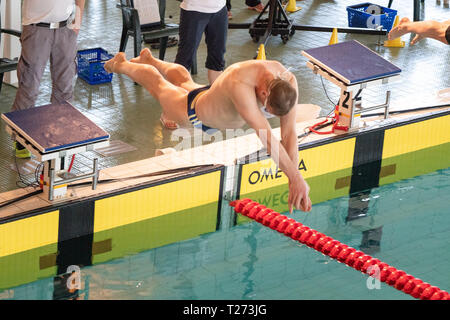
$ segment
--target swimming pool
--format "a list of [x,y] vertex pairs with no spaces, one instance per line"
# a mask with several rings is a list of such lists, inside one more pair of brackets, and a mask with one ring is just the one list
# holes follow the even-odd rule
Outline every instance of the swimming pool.
[[[262,225],[241,218],[236,219],[227,202],[223,201],[220,216],[220,227],[217,231],[138,253],[134,245],[124,257],[82,268],[79,275],[81,290],[74,294],[81,299],[296,299],[414,299],[381,282],[379,289],[369,284],[366,276]],[[450,168],[364,191],[352,196],[344,196],[314,205],[311,213],[295,212],[293,218],[348,245],[361,250],[391,265],[444,290],[450,290],[450,252],[447,247],[450,242]],[[0,290],[0,299],[63,299],[69,297],[60,277],[51,276],[23,285]],[[163,224],[161,233],[170,231],[170,224]],[[124,254],[128,244],[122,243]]]

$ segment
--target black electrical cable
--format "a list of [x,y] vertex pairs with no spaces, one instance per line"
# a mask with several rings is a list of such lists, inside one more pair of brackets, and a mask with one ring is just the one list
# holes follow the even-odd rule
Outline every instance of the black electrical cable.
[[[442,108],[446,108],[450,107],[450,103],[446,105],[430,106],[413,109],[409,109],[394,111],[390,111],[388,114],[390,115],[401,114],[409,112],[422,111],[426,110]],[[361,117],[365,117],[382,116],[385,114],[383,113],[377,113],[375,114],[362,114]]]
[[[133,179],[143,178],[169,174],[181,173],[187,171],[191,171],[197,169],[204,169],[206,168],[215,166],[215,164],[207,164],[205,165],[200,165],[184,167],[154,172],[135,176],[120,178],[98,180],[98,183],[109,183],[123,181]],[[69,187],[76,187],[88,185],[92,184],[91,180],[90,181],[82,182],[74,184],[70,184]]]
[[[328,99],[333,106],[332,110],[324,117],[329,117],[335,110],[337,103],[334,103],[329,96],[324,83],[323,80],[322,76],[320,76],[322,86],[325,94]],[[304,129],[304,133],[300,135],[297,136],[297,139],[302,139],[302,140],[312,132],[313,131],[305,131],[310,127],[308,127]],[[333,123],[329,122],[319,126],[317,126],[317,129],[321,129],[326,127],[332,124]]]
[[39,189],[34,191],[16,198],[0,203],[0,209],[14,203],[31,197],[39,194],[43,192],[43,190]]
[[31,183],[25,180],[22,175],[19,168],[17,161],[17,157],[15,155],[15,149],[13,152],[13,156],[16,169],[19,177],[19,181],[16,181],[16,186],[18,186],[20,188],[32,187],[36,187],[39,186],[39,179],[37,176],[36,170],[40,167],[42,163],[37,166],[35,170],[34,177],[35,175],[35,181],[31,182]]
[[35,174],[34,172],[35,178],[35,179],[38,185],[40,185],[40,175],[43,170],[44,163],[42,162],[40,162],[35,169]]
[[334,108],[336,107],[337,103],[334,103],[329,96],[323,81],[323,79],[321,75],[320,77],[322,85],[324,91],[326,96],[330,102],[333,106],[333,108],[331,112],[326,116],[329,116],[333,111],[334,113]]
[[[199,165],[183,167],[172,169],[164,170],[135,176],[113,179],[107,179],[99,180],[98,183],[108,183],[140,178],[151,177],[170,174],[181,173],[188,171],[192,171],[196,169],[205,169],[210,168],[215,166],[215,164],[207,164],[203,165]],[[0,209],[9,205],[28,198],[43,192],[40,188],[39,190],[34,191],[16,198],[0,203]],[[80,183],[68,185],[68,187],[76,187],[89,185],[93,183],[90,181]]]
[[[438,106],[433,106],[425,107],[414,109],[401,110],[389,112],[389,115],[401,114],[409,112],[420,111],[432,109],[442,108],[446,108],[450,107],[450,105],[440,105]],[[313,132],[311,131],[306,131],[309,127],[305,128],[305,131],[303,134],[297,136],[298,139],[302,139],[304,138],[311,133]],[[371,114],[361,115],[361,117],[365,117],[382,116],[385,114],[383,113],[379,113],[375,114]],[[316,129],[321,129],[326,127],[332,124],[332,122],[328,122],[328,123],[323,124],[316,127]],[[327,117],[331,114],[334,110],[328,114]]]

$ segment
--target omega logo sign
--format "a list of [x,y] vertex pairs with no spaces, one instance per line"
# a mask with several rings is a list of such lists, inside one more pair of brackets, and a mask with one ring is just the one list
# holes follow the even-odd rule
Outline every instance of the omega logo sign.
[[[275,169],[277,170],[272,170],[272,168],[268,168],[261,171],[257,170],[251,172],[248,178],[248,182],[252,185],[265,181],[278,179],[282,177],[282,171],[278,168]],[[303,159],[301,159],[299,163],[298,169],[299,171],[304,170],[302,171],[307,171],[307,169]]]

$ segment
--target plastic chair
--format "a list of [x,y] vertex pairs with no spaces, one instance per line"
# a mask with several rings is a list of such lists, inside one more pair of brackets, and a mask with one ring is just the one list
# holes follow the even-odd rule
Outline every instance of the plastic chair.
[[[1,91],[3,81],[4,73],[7,72],[13,71],[17,69],[18,62],[18,58],[12,59],[1,57],[0,58],[0,93]],[[1,43],[3,34],[7,34],[15,36],[19,38],[20,38],[21,34],[21,32],[16,30],[2,28],[1,19],[1,13],[0,15],[0,45]],[[1,6],[1,0],[0,1],[0,8]]]
[[[160,39],[159,59],[164,60],[168,40],[170,35],[178,35],[179,31],[179,25],[171,23],[166,24],[164,20],[166,5],[166,0],[158,0],[160,19],[161,19],[159,23],[148,25],[141,25],[139,17],[138,10],[134,8],[133,1],[131,0],[120,0],[120,4],[117,5],[122,11],[123,26],[119,51],[124,53],[129,37],[133,37],[134,51],[134,55],[135,57],[139,55],[142,47],[142,43],[145,36],[145,40]],[[194,58],[193,64],[191,70],[192,75],[197,73],[197,67],[196,58]]]

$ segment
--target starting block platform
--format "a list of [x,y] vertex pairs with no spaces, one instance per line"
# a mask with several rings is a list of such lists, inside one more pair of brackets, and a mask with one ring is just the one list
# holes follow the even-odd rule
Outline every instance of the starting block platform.
[[65,150],[81,146],[85,146],[95,144],[109,139],[109,134],[99,127],[74,107],[68,103],[62,104],[52,104],[2,114],[2,118],[10,128],[32,145],[41,155]]
[[305,50],[301,53],[306,57],[314,64],[322,68],[347,85],[352,85],[361,83],[365,83],[376,80],[395,76],[401,74],[401,69],[396,66],[362,44],[355,40],[353,40],[332,45]]
[[[76,177],[65,170],[68,155],[69,156],[107,146],[109,142],[110,135],[67,102],[60,104],[51,104],[2,114],[2,118],[6,124],[6,131],[13,139],[21,144],[35,156],[38,161],[44,162],[43,185],[44,193],[48,192],[50,201],[55,197],[65,197],[65,188],[71,182],[87,178],[93,178],[93,190],[96,186],[99,172],[96,158],[93,162],[94,172]],[[59,189],[57,193],[54,192]]]
[[401,71],[402,70],[375,52],[355,40],[353,40],[326,46],[319,47],[302,51],[302,55],[308,59],[307,65],[314,73],[319,75],[341,88],[341,96],[339,102],[339,113],[341,117],[341,126],[350,128],[358,126],[360,113],[381,108],[385,108],[385,118],[387,118],[390,98],[390,90],[386,94],[386,103],[376,106],[362,108],[362,90],[368,87],[378,85],[385,84],[399,78]]

